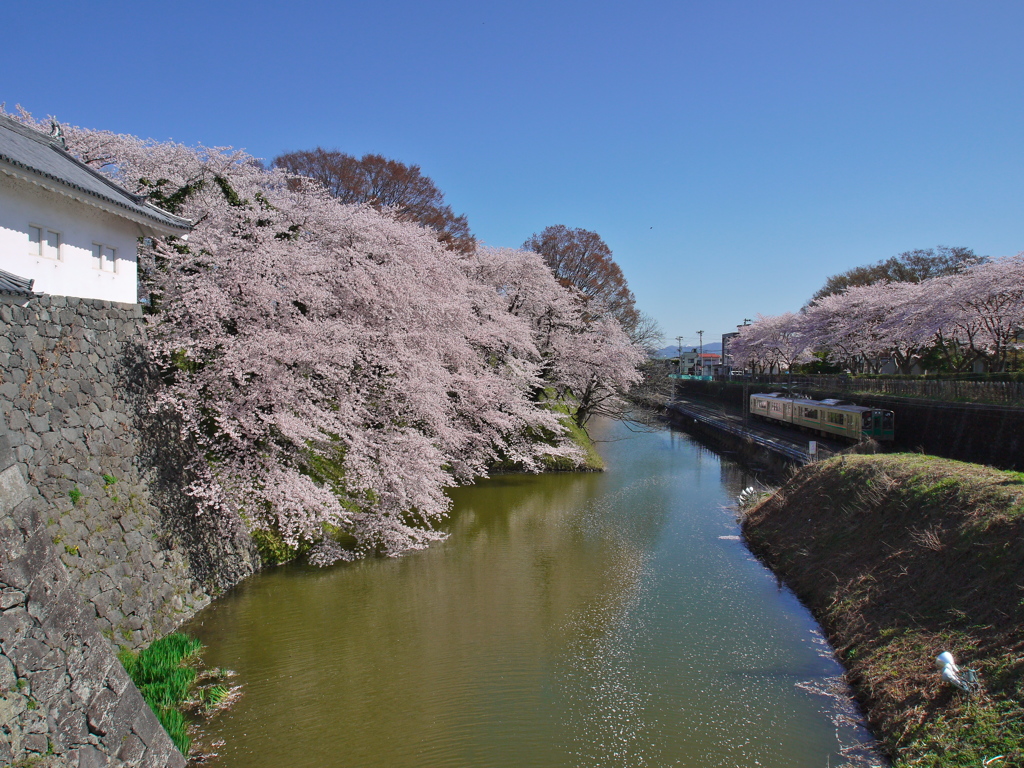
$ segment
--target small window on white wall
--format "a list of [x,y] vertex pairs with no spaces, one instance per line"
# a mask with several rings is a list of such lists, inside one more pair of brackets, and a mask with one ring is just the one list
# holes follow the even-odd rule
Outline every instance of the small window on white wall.
[[29,226],[29,251],[30,255],[42,255],[42,228],[35,226]]
[[93,245],[93,266],[97,269],[109,272],[117,272],[117,268],[116,249],[106,245],[95,243]]
[[43,226],[29,225],[29,254],[57,260],[61,259],[61,233]]

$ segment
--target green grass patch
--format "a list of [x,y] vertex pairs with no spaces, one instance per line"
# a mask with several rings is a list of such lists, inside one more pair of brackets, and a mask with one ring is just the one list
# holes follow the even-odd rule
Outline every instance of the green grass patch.
[[182,709],[188,698],[197,676],[196,669],[189,664],[194,661],[203,646],[199,641],[181,633],[174,633],[154,642],[147,648],[137,653],[127,650],[121,651],[118,655],[121,662],[179,751],[184,755],[188,755],[191,744],[187,723]]
[[556,413],[562,414],[559,420],[566,430],[567,435],[580,447],[584,454],[584,459],[581,464],[562,457],[548,457],[545,461],[547,468],[553,471],[571,471],[583,469],[597,471],[604,470],[604,461],[597,451],[593,441],[585,429],[577,424],[575,420],[575,409],[572,403],[561,398],[557,398],[552,390],[545,390],[544,400],[547,407]]
[[604,469],[604,461],[596,449],[594,442],[584,428],[580,427],[570,415],[561,419],[561,423],[565,426],[570,437],[584,452],[585,456],[582,467],[566,459],[552,458],[548,461],[552,469],[561,470],[570,470],[583,468],[596,471]]

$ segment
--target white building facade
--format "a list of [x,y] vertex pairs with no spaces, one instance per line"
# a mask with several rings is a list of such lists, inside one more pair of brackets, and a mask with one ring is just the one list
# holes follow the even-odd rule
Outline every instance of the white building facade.
[[33,292],[136,304],[138,300],[138,245],[140,238],[173,235],[185,237],[191,228],[190,222],[165,212],[121,188],[65,152],[62,141],[0,115],[0,270],[32,281]]

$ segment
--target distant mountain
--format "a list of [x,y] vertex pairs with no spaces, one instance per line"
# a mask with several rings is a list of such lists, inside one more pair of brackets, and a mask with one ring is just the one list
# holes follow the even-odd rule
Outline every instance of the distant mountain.
[[[671,345],[655,351],[654,356],[664,358],[673,358],[677,356],[679,348],[675,345]],[[704,353],[712,353],[721,354],[722,346],[721,341],[715,341],[713,342],[706,342],[703,346]],[[700,349],[699,345],[691,345],[682,346],[682,352],[689,352],[695,349]]]

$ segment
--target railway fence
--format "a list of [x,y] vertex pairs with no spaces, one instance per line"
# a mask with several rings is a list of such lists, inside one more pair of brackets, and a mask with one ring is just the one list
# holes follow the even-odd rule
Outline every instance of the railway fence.
[[752,379],[750,383],[787,385],[791,383],[795,387],[854,395],[859,393],[961,403],[981,403],[1024,408],[1024,381],[1016,377],[991,377],[966,379],[928,378],[873,377],[821,374],[790,376],[786,375],[759,376]]

